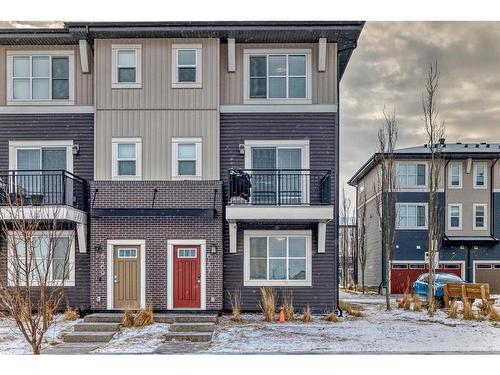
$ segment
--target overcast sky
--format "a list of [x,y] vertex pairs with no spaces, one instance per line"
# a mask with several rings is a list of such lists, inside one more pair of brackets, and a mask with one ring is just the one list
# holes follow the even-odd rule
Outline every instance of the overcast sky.
[[[437,60],[441,74],[438,101],[439,117],[447,123],[447,142],[500,142],[500,22],[367,22],[362,32],[341,83],[340,109],[341,113],[341,164],[340,183],[342,188],[353,174],[376,150],[376,133],[383,121],[382,111],[384,106],[390,110],[395,109],[399,125],[398,148],[419,145],[425,143],[421,118],[421,97],[429,64]],[[347,187],[346,192],[353,199],[355,189]]]

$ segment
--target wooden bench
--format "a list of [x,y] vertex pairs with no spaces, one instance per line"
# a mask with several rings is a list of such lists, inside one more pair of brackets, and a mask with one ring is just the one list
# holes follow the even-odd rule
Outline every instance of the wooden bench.
[[494,303],[495,299],[490,297],[489,284],[485,283],[472,283],[468,284],[454,283],[449,283],[444,286],[444,297],[445,307],[449,307],[450,300],[454,300],[458,298],[463,301],[468,300],[472,304],[475,299],[480,299],[484,302],[489,303]]

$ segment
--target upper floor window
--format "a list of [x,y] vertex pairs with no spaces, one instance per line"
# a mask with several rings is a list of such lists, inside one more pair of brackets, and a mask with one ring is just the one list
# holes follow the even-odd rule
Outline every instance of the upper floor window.
[[460,163],[450,163],[448,181],[449,181],[448,186],[450,188],[461,188],[462,186],[462,164]]
[[396,221],[398,229],[427,229],[427,204],[423,203],[396,203],[396,209],[397,219]]
[[184,45],[172,45],[172,88],[202,88],[202,71],[201,67],[202,55],[202,44]]
[[300,103],[310,103],[310,91],[311,73],[310,50],[245,50],[245,100],[250,103],[260,102],[267,103],[293,102]]
[[201,166],[201,146],[202,142],[201,138],[174,138],[172,141],[172,177],[176,179],[200,179],[202,175]]
[[473,204],[473,229],[476,230],[482,230],[487,229],[487,218],[486,214],[487,208],[487,204]]
[[400,187],[426,187],[426,163],[397,163],[397,169],[398,183]]
[[74,76],[74,55],[73,51],[17,52],[8,52],[8,81],[7,85],[8,99],[8,104],[72,104],[73,98]]
[[487,167],[486,163],[474,163],[473,168],[473,187],[479,189],[483,188],[487,188]]
[[112,88],[140,88],[142,76],[141,67],[141,45],[112,45],[112,63],[113,75]]
[[451,230],[461,230],[462,228],[462,205],[460,204],[449,204],[448,207],[448,229]]
[[142,175],[141,173],[142,169],[141,163],[142,141],[140,138],[114,138],[112,142],[113,162],[113,179],[117,180],[140,179]]

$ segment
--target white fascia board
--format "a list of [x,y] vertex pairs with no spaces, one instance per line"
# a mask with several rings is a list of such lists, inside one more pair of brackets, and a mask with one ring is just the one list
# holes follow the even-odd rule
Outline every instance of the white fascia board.
[[70,221],[79,224],[87,224],[87,213],[72,207],[60,206],[55,205],[53,206],[29,207],[17,207],[13,206],[8,208],[3,206],[0,210],[0,215],[3,220],[7,221],[27,219],[44,220],[55,220]]
[[327,206],[318,206],[296,207],[286,206],[282,207],[268,206],[226,206],[226,218],[229,222],[233,222],[241,220],[275,220],[298,221],[323,222],[327,222],[333,219],[334,215],[332,204]]

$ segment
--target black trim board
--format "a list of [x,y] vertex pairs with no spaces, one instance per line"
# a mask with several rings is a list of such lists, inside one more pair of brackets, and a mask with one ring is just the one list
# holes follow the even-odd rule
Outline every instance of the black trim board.
[[97,208],[91,210],[91,216],[99,218],[100,217],[214,217],[214,209],[184,208],[181,209],[177,208],[166,209],[162,208]]

